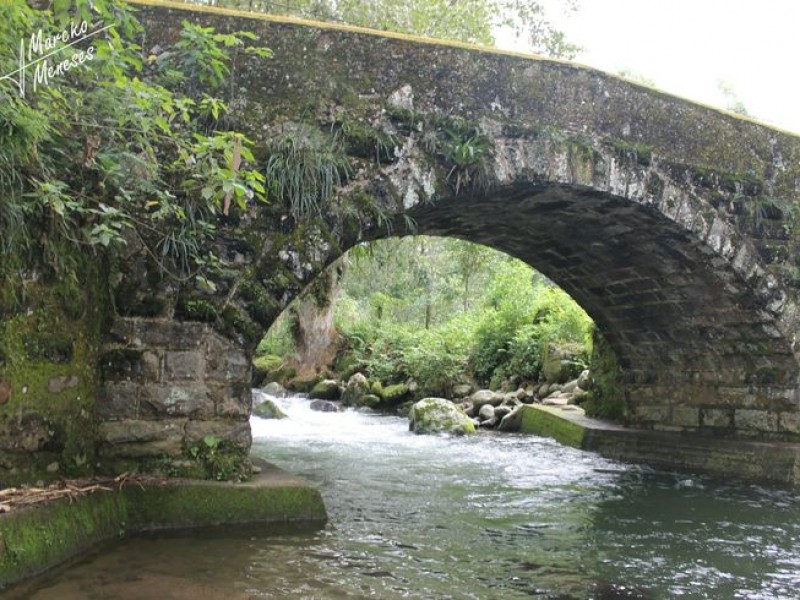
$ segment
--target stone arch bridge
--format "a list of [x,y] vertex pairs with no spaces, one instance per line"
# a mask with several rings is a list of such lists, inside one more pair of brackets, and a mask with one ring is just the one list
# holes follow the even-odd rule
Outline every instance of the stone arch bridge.
[[[141,410],[154,390],[166,414],[180,393],[182,375],[204,373],[210,406],[194,409],[226,422],[237,401],[247,404],[248,350],[292,298],[332,261],[361,239],[406,233],[400,214],[412,215],[419,234],[452,236],[494,247],[527,262],[559,284],[587,310],[615,352],[621,373],[630,424],[640,427],[781,439],[800,435],[800,348],[794,343],[800,332],[790,207],[797,203],[800,184],[800,139],[750,121],[698,105],[574,64],[320,24],[148,5],[140,8],[150,39],[170,39],[184,17],[221,30],[252,30],[274,51],[275,59],[239,63],[234,84],[240,93],[233,103],[256,139],[265,140],[278,128],[302,127],[339,131],[356,166],[350,179],[317,217],[276,232],[257,211],[223,232],[220,254],[239,275],[216,286],[233,319],[226,338],[212,341],[214,326],[186,322],[186,310],[171,321],[119,318],[110,347],[142,348],[151,364],[136,377],[105,383],[112,405],[110,431],[120,422],[116,406],[124,396]],[[203,330],[209,338],[207,349],[172,348],[169,344]],[[166,327],[177,329],[164,346],[143,334]],[[478,158],[471,162],[453,155],[472,140]],[[193,401],[174,403],[191,426]],[[232,342],[239,349],[220,352],[213,345]]]
[[[102,389],[96,400],[100,457],[137,460],[162,455],[177,457],[191,443],[211,433],[249,448],[249,358],[256,342],[286,305],[332,261],[361,240],[406,232],[404,215],[412,217],[417,233],[457,237],[491,246],[524,260],[564,288],[587,310],[617,356],[629,424],[640,428],[764,440],[800,440],[800,324],[795,215],[800,187],[800,138],[740,117],[715,110],[571,63],[342,27],[141,0],[137,4],[147,32],[146,48],[175,37],[184,18],[222,31],[253,30],[275,53],[270,61],[242,57],[235,70],[233,108],[255,139],[265,144],[287,130],[310,139],[335,132],[353,168],[340,190],[315,213],[296,220],[283,206],[255,207],[222,228],[217,249],[226,269],[211,285],[177,289],[153,285],[144,265],[131,264],[123,305],[104,338]],[[141,309],[155,295],[169,300],[154,315]]]

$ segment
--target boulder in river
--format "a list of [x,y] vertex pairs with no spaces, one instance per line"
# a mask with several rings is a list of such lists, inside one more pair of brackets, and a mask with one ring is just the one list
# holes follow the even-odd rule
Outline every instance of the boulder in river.
[[309,398],[313,399],[332,400],[339,399],[341,394],[339,386],[335,380],[329,379],[325,379],[315,384],[309,394]]
[[262,392],[271,396],[278,397],[284,396],[287,392],[285,388],[278,382],[273,381],[260,388]]
[[481,420],[484,421],[490,419],[495,416],[495,409],[491,404],[486,404],[481,406],[478,414]]
[[363,397],[370,393],[370,385],[366,377],[362,373],[358,372],[350,377],[341,396],[343,405],[348,406],[361,406],[361,401]]
[[456,435],[475,434],[475,427],[471,419],[456,405],[447,399],[439,398],[424,398],[412,406],[409,416],[409,429],[419,434],[426,433],[438,433],[442,432]]
[[498,426],[498,431],[512,432],[516,432],[520,430],[522,421],[522,407],[518,406],[502,418]]
[[584,390],[590,390],[592,386],[593,382],[590,371],[587,369],[582,371],[577,381],[578,387]]
[[339,406],[333,402],[319,399],[311,402],[309,406],[311,410],[322,412],[339,412]]
[[410,391],[407,385],[402,383],[400,384],[389,385],[382,388],[381,396],[385,404],[389,406],[396,406],[401,404],[409,395]]
[[253,409],[253,415],[265,419],[283,419],[288,417],[277,405],[272,399],[266,399]]
[[578,344],[555,344],[551,343],[546,345],[542,365],[542,372],[547,382],[556,383],[568,382],[571,378],[577,378],[583,369],[583,365],[580,359],[583,348]]
[[374,394],[366,394],[361,397],[357,403],[357,406],[361,407],[374,408],[378,407],[381,403],[381,398]]
[[487,389],[479,390],[473,393],[470,399],[477,410],[482,406],[488,404],[495,406],[499,405],[504,400],[504,395]]

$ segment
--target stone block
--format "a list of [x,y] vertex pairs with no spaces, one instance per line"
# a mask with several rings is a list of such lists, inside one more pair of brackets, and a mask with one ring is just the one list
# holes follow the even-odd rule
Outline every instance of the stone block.
[[132,382],[107,382],[104,386],[96,404],[96,413],[99,418],[106,421],[138,418],[139,406],[138,400],[139,385]]
[[151,351],[143,352],[141,365],[143,379],[148,382],[159,382],[161,379],[161,359],[159,354]]
[[221,440],[226,440],[243,449],[249,449],[252,443],[251,433],[249,421],[229,420],[209,420],[205,421],[197,420],[192,420],[187,423],[185,433],[185,441],[187,446],[190,446],[201,441],[207,436],[213,436]]
[[206,358],[206,379],[222,382],[236,382],[249,383],[251,376],[251,367],[250,362],[245,354],[230,343],[215,334],[209,340]]
[[721,386],[716,389],[721,402],[729,406],[745,408],[750,408],[754,406],[756,399],[754,395],[747,386]]
[[132,348],[110,348],[105,351],[100,359],[100,364],[103,378],[107,381],[114,380],[140,380],[143,371],[142,362],[143,351]]
[[239,419],[245,419],[250,416],[252,399],[252,393],[248,386],[242,385],[240,386],[228,386],[210,387],[210,394],[216,408],[216,415],[220,417]]
[[745,433],[748,431],[755,432],[775,432],[778,428],[778,414],[764,410],[738,409],[734,412],[735,426],[740,432]]
[[168,381],[179,381],[183,380],[200,381],[203,379],[205,371],[205,360],[203,354],[199,351],[168,351],[165,357],[165,376]]
[[100,455],[108,457],[123,457],[138,458],[162,456],[179,456],[183,450],[184,431],[187,423],[187,419],[170,419],[155,421],[125,420],[100,423],[98,430],[99,439],[104,442],[99,449]]
[[142,386],[139,399],[140,413],[143,417],[155,418],[164,417],[181,417],[204,418],[213,417],[215,410],[214,404],[209,394],[208,388],[203,385],[190,385],[150,385]]
[[784,412],[779,414],[779,431],[794,434],[800,434],[800,412]]
[[701,410],[701,424],[706,427],[721,428],[731,428],[733,424],[733,411],[729,409],[707,408]]
[[697,407],[677,406],[672,409],[671,417],[669,424],[680,427],[698,427],[700,424],[700,411]]
[[176,350],[189,350],[197,348],[203,344],[206,334],[206,326],[200,323],[140,319],[135,321],[135,325],[131,341],[132,345],[149,348],[160,348]]
[[632,407],[632,420],[635,422],[640,423],[667,422],[669,415],[669,407],[662,405],[640,405]]

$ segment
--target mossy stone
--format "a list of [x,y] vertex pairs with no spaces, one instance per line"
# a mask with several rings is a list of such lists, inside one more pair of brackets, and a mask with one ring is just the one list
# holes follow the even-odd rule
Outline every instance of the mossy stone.
[[338,383],[334,380],[327,379],[318,382],[314,385],[309,394],[309,398],[313,399],[332,400],[336,400],[340,398],[341,392]]

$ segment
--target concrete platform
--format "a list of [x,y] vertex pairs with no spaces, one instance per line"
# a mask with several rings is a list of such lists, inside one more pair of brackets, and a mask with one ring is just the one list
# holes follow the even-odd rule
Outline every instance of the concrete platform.
[[535,405],[524,405],[520,431],[554,438],[562,443],[626,462],[643,463],[662,468],[711,474],[718,476],[796,486],[800,486],[800,444],[781,442],[767,442],[625,428],[617,424],[586,417],[580,409],[576,410],[572,407]]
[[320,493],[306,482],[266,463],[258,463],[263,471],[247,483],[180,480],[142,486],[132,483],[111,491],[98,491],[71,501],[65,499],[0,514],[0,588],[46,571],[106,541],[137,533],[158,530],[256,523],[280,525],[283,532],[286,524],[294,523],[305,528],[311,525],[323,526],[328,518]]

